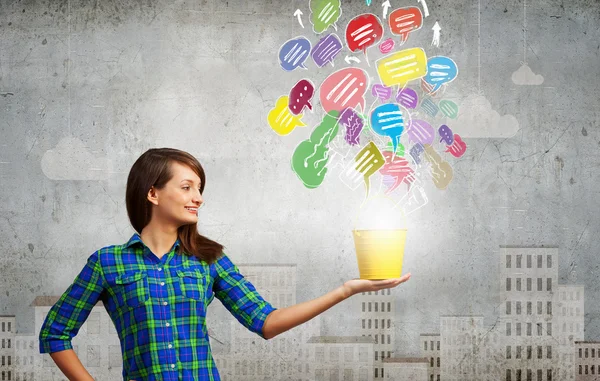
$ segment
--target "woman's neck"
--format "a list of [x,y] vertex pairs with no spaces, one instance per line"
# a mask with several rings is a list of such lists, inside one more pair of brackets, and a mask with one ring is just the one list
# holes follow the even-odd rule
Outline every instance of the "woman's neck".
[[145,227],[144,227],[140,235],[141,239],[146,246],[159,258],[168,253],[178,238],[177,229],[173,227],[159,226],[151,222]]

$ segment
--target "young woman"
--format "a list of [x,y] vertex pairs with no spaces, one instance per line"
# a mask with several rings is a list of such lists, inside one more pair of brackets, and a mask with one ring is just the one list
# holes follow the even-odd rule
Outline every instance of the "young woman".
[[198,210],[204,203],[202,194],[205,187],[205,174],[201,165],[192,155],[179,150],[165,148],[149,150],[141,155],[130,170],[126,191],[126,203],[129,219],[136,232],[125,244],[105,247],[93,253],[72,284],[49,311],[39,334],[40,353],[48,353],[69,380],[85,381],[93,379],[83,366],[72,349],[71,341],[98,301],[102,301],[118,332],[123,358],[123,380],[145,381],[192,380],[221,380],[211,353],[205,319],[207,308],[215,295],[240,323],[263,338],[270,339],[315,317],[341,301],[357,293],[394,287],[409,279],[410,273],[398,279],[375,281],[355,279],[316,299],[279,309],[264,300],[223,251],[223,246],[199,234],[197,230]]

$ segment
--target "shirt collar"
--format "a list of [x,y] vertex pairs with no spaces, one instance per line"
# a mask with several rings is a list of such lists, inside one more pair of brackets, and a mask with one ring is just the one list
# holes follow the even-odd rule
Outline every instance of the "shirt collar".
[[[134,233],[127,243],[125,244],[125,248],[128,248],[137,244],[140,244],[145,247],[145,245],[141,239],[140,235],[138,233]],[[181,244],[179,237],[174,244],[171,250],[175,250],[182,245]]]

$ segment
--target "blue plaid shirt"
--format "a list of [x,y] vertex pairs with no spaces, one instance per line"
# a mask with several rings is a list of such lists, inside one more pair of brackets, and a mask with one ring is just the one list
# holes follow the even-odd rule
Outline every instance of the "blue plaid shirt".
[[193,256],[178,255],[175,250],[181,245],[178,239],[169,253],[160,258],[152,254],[136,232],[126,244],[106,247],[95,252],[88,258],[87,263],[71,285],[50,310],[43,324],[39,337],[40,353],[48,353],[72,349],[71,339],[75,336],[97,302],[102,301],[115,326],[120,339],[123,362],[123,379],[139,381],[182,381],[221,380],[212,355],[206,323],[206,310],[215,295],[238,321],[251,331],[264,338],[262,329],[267,316],[275,309],[259,295],[254,286],[240,274],[238,269],[224,253],[217,261],[210,265]]

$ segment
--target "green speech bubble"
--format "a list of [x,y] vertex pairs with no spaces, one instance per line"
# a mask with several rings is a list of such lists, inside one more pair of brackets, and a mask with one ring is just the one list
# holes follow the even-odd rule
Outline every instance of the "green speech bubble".
[[341,15],[341,5],[340,0],[310,0],[311,17],[311,21],[313,25],[313,29],[316,34],[320,34],[327,30],[332,24],[337,31],[337,28],[335,24]]

